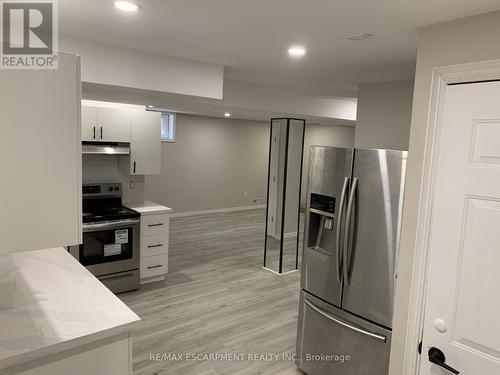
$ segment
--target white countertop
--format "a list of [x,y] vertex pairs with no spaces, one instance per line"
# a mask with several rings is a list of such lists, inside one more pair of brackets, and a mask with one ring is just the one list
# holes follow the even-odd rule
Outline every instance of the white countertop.
[[0,369],[39,358],[131,330],[133,325],[141,319],[63,248],[49,249],[0,255]]
[[164,214],[173,212],[173,209],[150,201],[143,201],[145,202],[140,202],[124,203],[125,206],[138,212],[142,215]]

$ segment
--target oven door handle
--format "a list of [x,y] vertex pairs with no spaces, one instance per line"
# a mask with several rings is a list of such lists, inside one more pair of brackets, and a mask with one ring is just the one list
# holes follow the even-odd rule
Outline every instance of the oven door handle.
[[89,232],[93,232],[97,231],[110,229],[121,228],[132,225],[139,224],[141,220],[137,219],[126,219],[128,220],[114,221],[103,222],[101,223],[83,224],[82,228],[84,233]]

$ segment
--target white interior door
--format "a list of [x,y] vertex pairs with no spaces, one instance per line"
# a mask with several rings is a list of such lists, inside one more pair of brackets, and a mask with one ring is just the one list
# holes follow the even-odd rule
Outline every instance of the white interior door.
[[440,349],[445,355],[447,365],[451,366],[464,375],[500,374],[500,273],[500,82],[448,85],[444,107],[443,124],[439,150],[431,230],[429,242],[430,249],[422,352],[420,370],[421,375],[444,375],[452,373],[429,361],[428,350],[433,347]]

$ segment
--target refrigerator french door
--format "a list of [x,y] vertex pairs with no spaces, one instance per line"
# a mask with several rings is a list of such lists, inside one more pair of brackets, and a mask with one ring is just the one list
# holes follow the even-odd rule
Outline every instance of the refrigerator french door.
[[[297,349],[299,356],[298,366],[309,375],[333,374],[346,375],[386,375],[388,370],[392,323],[392,315],[395,286],[407,153],[403,151],[368,149],[348,149],[325,147],[311,147],[304,251],[303,256]],[[349,361],[337,361],[316,356],[322,353],[349,355]]]

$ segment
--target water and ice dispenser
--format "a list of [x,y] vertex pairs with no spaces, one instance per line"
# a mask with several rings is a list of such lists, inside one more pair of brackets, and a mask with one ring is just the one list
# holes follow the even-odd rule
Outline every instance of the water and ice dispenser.
[[310,200],[309,216],[308,247],[327,254],[331,255],[335,247],[335,240],[336,236],[335,229],[336,220],[335,205],[336,199],[334,197],[313,193],[311,193]]

